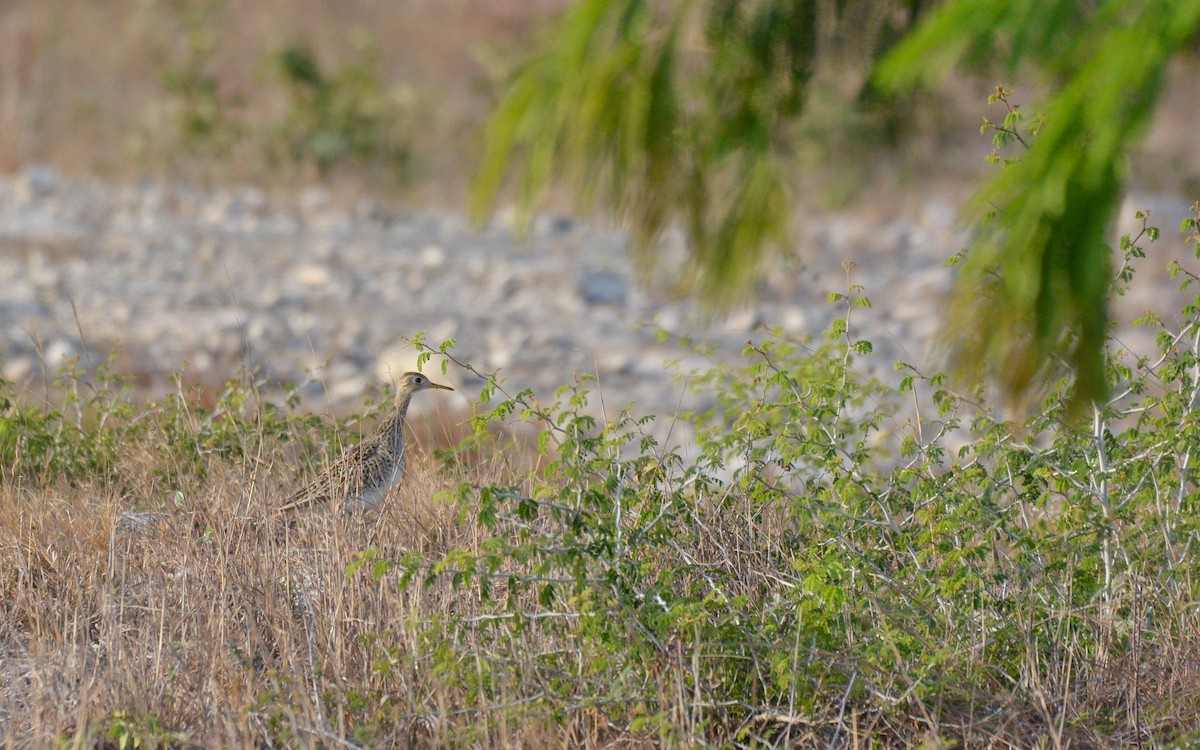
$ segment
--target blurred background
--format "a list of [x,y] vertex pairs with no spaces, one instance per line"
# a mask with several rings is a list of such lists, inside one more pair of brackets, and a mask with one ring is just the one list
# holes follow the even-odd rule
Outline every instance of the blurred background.
[[[626,235],[601,217],[579,218],[571,190],[552,189],[526,233],[514,232],[509,188],[478,230],[464,213],[480,159],[483,128],[520,64],[548,41],[569,0],[105,0],[6,0],[0,12],[0,370],[6,379],[42,384],[73,357],[87,370],[113,357],[113,367],[150,391],[170,386],[169,372],[210,392],[245,364],[276,379],[307,383],[302,393],[336,411],[353,407],[416,357],[403,340],[425,330],[432,342],[453,337],[458,355],[487,372],[500,368],[520,384],[550,389],[582,373],[596,374],[618,402],[635,399],[649,411],[670,411],[680,403],[676,374],[737,352],[763,325],[799,338],[818,335],[834,311],[823,300],[847,285],[847,265],[877,304],[865,324],[877,338],[874,363],[885,371],[895,359],[926,360],[939,322],[937,303],[951,280],[943,261],[961,248],[967,232],[957,213],[983,174],[991,145],[978,124],[1004,115],[985,100],[998,83],[1014,87],[1016,102],[1037,101],[1040,78],[987,69],[897,103],[873,101],[862,93],[869,66],[920,4],[837,3],[842,21],[817,31],[836,53],[824,56],[811,85],[795,153],[801,170],[794,252],[769,263],[749,298],[717,313],[698,305],[671,282],[683,239],[669,229],[659,244],[666,266],[644,273],[630,260]],[[1200,189],[1200,104],[1194,59],[1179,61],[1135,169],[1128,209],[1151,208],[1179,253],[1173,231]],[[1160,302],[1154,289],[1126,303],[1134,313]],[[1146,271],[1166,283],[1165,261],[1155,257]],[[678,345],[684,337],[716,345],[712,351]]]
[[[515,70],[550,34],[570,0],[349,0],[337,3],[293,0],[130,0],[78,3],[62,0],[8,0],[0,11],[0,169],[9,173],[29,163],[47,163],[66,173],[127,180],[149,176],[289,188],[315,182],[445,205],[458,205],[477,169],[480,130]],[[976,127],[987,113],[984,98],[999,83],[1014,87],[1025,102],[1037,98],[1036,77],[997,69],[905,104],[904,123],[896,112],[864,105],[854,97],[878,51],[901,31],[895,3],[850,2],[840,13],[864,16],[825,30],[822,44],[838,50],[822,59],[806,123],[807,148],[835,161],[846,150],[858,164],[849,175],[818,174],[834,205],[854,193],[880,158],[894,170],[896,152],[940,155],[935,165],[921,160],[923,176],[974,176],[983,169]],[[1196,146],[1195,119],[1200,113],[1193,61],[1179,64],[1169,105],[1147,142],[1148,167],[1139,175],[1147,188],[1195,190],[1200,180],[1195,160],[1177,158]]]
[[341,191],[353,187],[438,201],[455,201],[470,178],[472,145],[500,85],[535,36],[569,1],[559,0],[307,2],[303,0],[127,0],[92,3],[16,0],[0,7],[0,126],[6,134],[0,146],[0,168],[11,171],[31,162],[48,163],[65,172],[127,180],[152,176],[279,188],[327,180]]

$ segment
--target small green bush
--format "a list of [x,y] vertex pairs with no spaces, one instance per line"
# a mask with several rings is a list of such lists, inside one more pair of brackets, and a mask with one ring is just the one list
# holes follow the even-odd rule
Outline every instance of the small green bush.
[[[915,733],[970,745],[995,736],[1006,743],[1171,741],[1195,731],[1197,717],[1189,712],[1184,734],[1172,734],[1175,704],[1146,697],[1146,680],[1173,680],[1173,659],[1200,657],[1192,613],[1200,570],[1190,551],[1200,537],[1197,491],[1198,300],[1183,311],[1179,328],[1158,325],[1158,353],[1134,357],[1113,339],[1107,365],[1116,395],[1081,424],[1066,419],[1073,384],[1064,377],[1047,389],[1038,411],[1021,424],[1005,419],[978,393],[958,393],[944,376],[901,363],[894,385],[860,376],[854,362],[872,346],[855,336],[854,319],[870,302],[853,284],[830,300],[843,311],[821,342],[794,341],[777,329],[744,350],[742,363],[694,375],[693,387],[720,398],[715,411],[682,416],[698,429],[698,454],[658,444],[630,407],[604,425],[587,412],[589,381],[561,390],[555,404],[540,407],[526,391],[491,405],[479,418],[479,431],[516,413],[541,423],[542,470],[511,487],[463,483],[456,496],[463,515],[491,532],[477,551],[458,549],[432,561],[412,553],[393,566],[372,558],[371,573],[382,578],[398,567],[403,586],[450,586],[475,603],[445,618],[411,625],[448,682],[471,687],[473,704],[502,705],[514,718],[547,711],[561,722],[574,713],[598,712],[620,731],[672,745],[696,742],[839,742],[864,730],[879,743]],[[1121,241],[1126,261],[1113,281],[1113,293],[1123,292],[1152,227]],[[529,643],[560,644],[534,654]]]
[[230,380],[215,394],[212,407],[203,406],[201,389],[183,386],[183,374],[175,375],[176,389],[159,400],[141,404],[127,379],[113,373],[110,362],[93,373],[82,372],[74,358],[61,369],[48,393],[55,394],[42,406],[29,405],[17,393],[15,384],[0,380],[0,477],[42,487],[60,480],[72,484],[97,483],[127,487],[144,482],[148,475],[164,493],[203,483],[213,462],[228,463],[252,460],[280,442],[311,432],[319,420],[311,415],[297,414],[299,399],[293,386],[282,389],[282,406],[260,396],[259,388],[266,384],[246,374]]
[[362,46],[360,58],[330,75],[323,71],[314,53],[302,44],[285,48],[277,56],[277,64],[289,93],[290,107],[278,132],[292,160],[299,163],[313,163],[323,176],[343,162],[380,166],[399,183],[407,178],[411,160],[410,103],[384,88],[376,72],[375,53],[370,46]]
[[241,134],[220,93],[220,81],[215,71],[214,58],[218,49],[219,32],[217,25],[227,11],[225,0],[204,0],[200,2],[183,4],[174,18],[174,25],[183,38],[184,57],[179,61],[166,65],[162,72],[162,84],[172,96],[176,105],[178,126],[183,145],[190,148],[207,147],[217,153],[226,153]]

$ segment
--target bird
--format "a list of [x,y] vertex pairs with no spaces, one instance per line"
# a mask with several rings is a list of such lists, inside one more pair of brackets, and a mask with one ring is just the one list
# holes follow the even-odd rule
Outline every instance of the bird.
[[379,505],[387,495],[402,479],[404,467],[404,430],[406,414],[413,395],[419,391],[434,389],[453,391],[451,387],[435,383],[420,372],[406,372],[398,379],[394,401],[387,414],[372,434],[347,450],[323,469],[315,479],[291,496],[279,511],[286,512],[332,506],[339,507],[346,513],[371,509]]

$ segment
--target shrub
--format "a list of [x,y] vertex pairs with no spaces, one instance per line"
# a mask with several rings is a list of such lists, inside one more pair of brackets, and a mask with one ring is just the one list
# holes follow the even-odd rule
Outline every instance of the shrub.
[[[587,412],[588,380],[561,391],[553,405],[542,408],[525,392],[502,400],[479,418],[479,430],[514,413],[540,422],[544,469],[521,485],[482,486],[465,481],[456,496],[464,518],[485,526],[488,538],[476,550],[458,549],[431,561],[413,553],[398,562],[403,586],[450,587],[471,603],[435,624],[415,623],[428,656],[451,684],[468,685],[475,717],[499,710],[514,718],[540,714],[566,724],[599,714],[612,734],[665,742],[816,743],[932,737],[935,745],[995,741],[1015,745],[1168,742],[1196,736],[1198,716],[1169,696],[1190,688],[1176,664],[1200,658],[1191,604],[1199,593],[1193,547],[1199,534],[1196,489],[1197,302],[1184,309],[1179,329],[1160,323],[1156,356],[1133,355],[1113,341],[1107,364],[1117,395],[1080,424],[1066,419],[1073,384],[1064,377],[1047,390],[1039,410],[1022,424],[1005,419],[978,393],[958,393],[943,375],[902,364],[895,385],[865,379],[853,367],[871,344],[856,338],[853,316],[870,304],[859,287],[830,296],[844,311],[821,342],[794,341],[775,330],[746,348],[740,365],[716,367],[694,379],[695,387],[719,396],[720,406],[708,414],[683,416],[699,429],[698,455],[661,445],[629,408],[604,425]],[[1140,242],[1158,236],[1148,227],[1121,242],[1127,261],[1113,282],[1116,293],[1129,283]],[[394,567],[372,558],[374,576],[388,576]]]
[[314,53],[305,46],[289,46],[277,54],[277,62],[290,97],[289,109],[279,131],[291,158],[298,163],[313,163],[324,176],[334,167],[345,162],[379,166],[398,183],[407,177],[411,160],[410,103],[402,97],[385,90],[375,71],[375,52],[368,46],[363,46],[359,59],[330,74],[323,72]]

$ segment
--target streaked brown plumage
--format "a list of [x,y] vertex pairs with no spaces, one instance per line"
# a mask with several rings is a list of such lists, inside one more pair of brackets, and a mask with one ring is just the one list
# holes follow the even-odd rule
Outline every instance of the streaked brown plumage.
[[378,505],[402,478],[404,466],[404,427],[406,414],[413,394],[426,389],[454,390],[432,382],[424,373],[408,372],[399,378],[393,405],[376,430],[325,467],[315,479],[291,497],[280,511],[289,511],[333,505],[347,512],[372,508]]

